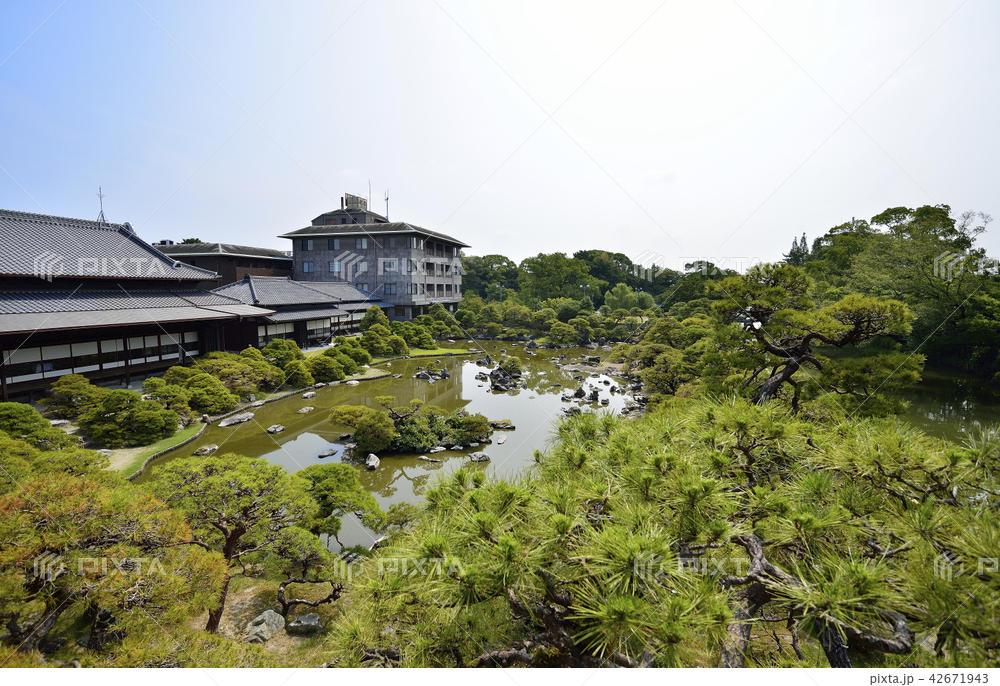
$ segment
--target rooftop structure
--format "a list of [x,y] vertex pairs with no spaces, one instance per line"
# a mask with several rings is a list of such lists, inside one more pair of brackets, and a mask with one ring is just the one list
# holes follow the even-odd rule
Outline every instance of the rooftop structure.
[[153,246],[172,258],[182,260],[188,264],[217,272],[223,284],[238,281],[247,275],[266,276],[292,276],[292,258],[289,253],[273,249],[222,243],[179,243],[160,242]]

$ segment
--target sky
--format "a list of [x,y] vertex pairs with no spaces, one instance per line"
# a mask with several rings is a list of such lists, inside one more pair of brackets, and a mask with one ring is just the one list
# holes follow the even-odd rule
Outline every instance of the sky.
[[[739,270],[755,261],[779,259],[797,234],[812,238],[853,217],[867,218],[888,207],[941,203],[1000,216],[996,168],[1000,144],[1000,42],[1000,4],[991,0],[891,1],[709,1],[547,2],[439,0],[348,0],[272,2],[5,0],[0,4],[0,208],[96,219],[100,186],[108,220],[129,222],[148,241],[197,236],[205,240],[290,249],[281,233],[307,226],[315,215],[337,207],[342,192],[372,196],[372,209],[383,212],[388,188],[389,216],[452,235],[471,245],[468,254],[502,253],[516,260],[542,252],[604,249],[624,253],[638,262],[677,267],[700,258]],[[981,244],[1000,255],[1000,229],[994,223]]]

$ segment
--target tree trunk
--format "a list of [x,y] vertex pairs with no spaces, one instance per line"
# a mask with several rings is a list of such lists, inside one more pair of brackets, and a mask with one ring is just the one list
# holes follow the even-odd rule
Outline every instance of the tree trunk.
[[735,610],[732,619],[727,628],[727,633],[723,643],[718,667],[729,668],[741,668],[745,666],[745,652],[750,640],[751,626],[749,622],[750,614],[748,607],[749,601],[743,600]]
[[226,602],[231,576],[227,573],[221,588],[217,607],[209,610],[208,621],[206,625],[206,631],[212,632],[216,632],[220,625]]
[[752,582],[742,593],[738,603],[733,613],[733,617],[727,628],[727,633],[722,646],[719,663],[719,667],[732,668],[741,668],[745,666],[746,652],[750,642],[752,628],[751,619],[767,601],[769,595],[763,585],[757,582]]
[[17,647],[18,652],[30,652],[38,649],[39,644],[46,638],[63,612],[69,604],[66,600],[66,598],[54,598],[55,603],[55,607],[51,610],[47,608],[45,613],[41,619],[31,627]]
[[821,644],[831,667],[838,668],[850,668],[852,665],[849,655],[847,646],[844,642],[842,637],[836,628],[827,624],[821,627],[819,636]]
[[796,371],[800,368],[800,362],[793,358],[788,360],[784,367],[777,373],[766,379],[756,391],[753,398],[754,403],[758,404],[762,404],[776,397],[782,384],[789,380]]

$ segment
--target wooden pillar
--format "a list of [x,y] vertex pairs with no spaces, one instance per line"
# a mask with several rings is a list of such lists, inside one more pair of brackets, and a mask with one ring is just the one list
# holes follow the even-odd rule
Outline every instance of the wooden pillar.
[[130,377],[131,359],[129,343],[129,336],[123,334],[122,339],[122,346],[124,354],[124,383],[126,387],[130,384]]
[[7,377],[7,358],[0,351],[0,399],[5,402],[8,400]]

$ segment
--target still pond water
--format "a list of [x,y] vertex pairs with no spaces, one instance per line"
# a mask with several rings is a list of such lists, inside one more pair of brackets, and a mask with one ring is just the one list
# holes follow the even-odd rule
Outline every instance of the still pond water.
[[[576,402],[565,402],[561,396],[581,386],[597,389],[608,405],[582,405],[585,410],[620,412],[630,397],[609,390],[622,384],[622,379],[593,374],[574,366],[586,355],[596,354],[594,350],[528,351],[513,343],[487,343],[482,347],[495,358],[504,348],[521,359],[527,387],[504,393],[492,393],[489,382],[476,379],[476,375],[488,369],[474,363],[481,353],[470,356],[400,360],[380,365],[388,373],[401,376],[360,382],[357,386],[336,385],[318,389],[316,396],[307,400],[297,395],[256,408],[254,421],[226,428],[211,425],[198,440],[153,462],[140,479],[145,481],[169,460],[187,456],[202,445],[217,444],[220,452],[262,457],[293,472],[317,463],[346,460],[344,444],[339,437],[349,429],[332,423],[328,418],[331,407],[344,404],[376,405],[374,398],[390,394],[402,405],[415,398],[447,410],[465,409],[493,420],[510,419],[517,430],[494,432],[492,444],[460,451],[444,451],[431,456],[441,463],[422,462],[417,455],[383,455],[378,469],[370,471],[358,466],[361,481],[384,509],[398,502],[418,502],[435,480],[469,463],[468,453],[484,449],[492,461],[478,466],[494,477],[510,478],[522,473],[534,461],[534,450],[544,450],[552,441],[555,424],[567,407],[576,407]],[[910,403],[904,418],[931,435],[961,441],[973,426],[1000,422],[1000,400],[979,380],[927,371],[921,384],[905,397]],[[340,538],[344,545],[371,545],[376,537],[351,515],[345,518]],[[451,377],[433,382],[413,378],[415,373],[430,366],[446,368]],[[272,437],[264,429],[273,424],[282,424],[286,430]],[[297,411],[309,405],[316,409],[304,415]],[[328,458],[318,456],[333,451]]]
[[[476,364],[478,355],[400,360],[379,365],[385,372],[402,376],[363,381],[356,386],[338,385],[320,388],[314,398],[304,399],[297,395],[253,409],[255,416],[253,421],[222,429],[213,423],[196,441],[153,462],[139,480],[147,480],[169,460],[187,456],[200,447],[211,444],[219,445],[219,454],[230,453],[262,457],[293,472],[314,464],[346,460],[344,444],[339,437],[350,429],[331,423],[328,412],[336,405],[361,404],[376,406],[375,397],[391,394],[400,406],[415,398],[450,411],[460,409],[484,415],[491,420],[510,419],[516,430],[494,432],[491,444],[460,451],[449,450],[430,455],[441,463],[422,462],[417,455],[382,455],[380,466],[372,472],[358,466],[362,482],[384,509],[397,502],[418,502],[427,488],[439,478],[469,463],[468,454],[477,450],[485,451],[492,459],[480,467],[494,477],[511,478],[523,472],[534,460],[534,450],[544,450],[552,441],[555,424],[566,408],[578,406],[575,402],[563,402],[561,395],[581,387],[596,388],[607,404],[581,405],[586,410],[618,412],[625,406],[628,396],[610,391],[623,381],[574,368],[584,355],[594,355],[594,350],[529,351],[508,343],[486,343],[483,348],[495,357],[504,348],[521,359],[527,387],[503,393],[492,393],[489,382],[476,379],[476,375],[490,369]],[[371,545],[376,537],[351,516],[345,518],[339,537],[344,545]],[[417,371],[431,366],[447,368],[450,377],[432,382],[413,378]],[[273,423],[285,426],[284,432],[271,436],[264,430]],[[308,405],[316,409],[303,415],[297,411]],[[335,454],[321,459],[318,455],[331,451]]]

